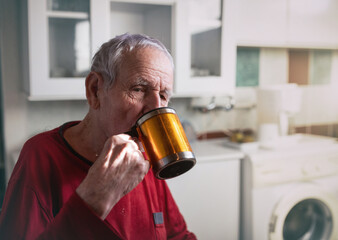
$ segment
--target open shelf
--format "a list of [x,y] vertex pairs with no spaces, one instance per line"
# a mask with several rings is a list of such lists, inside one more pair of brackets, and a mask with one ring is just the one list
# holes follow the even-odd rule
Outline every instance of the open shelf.
[[49,17],[58,18],[62,18],[79,19],[87,19],[89,18],[89,14],[86,12],[79,12],[61,11],[47,11],[47,16]]

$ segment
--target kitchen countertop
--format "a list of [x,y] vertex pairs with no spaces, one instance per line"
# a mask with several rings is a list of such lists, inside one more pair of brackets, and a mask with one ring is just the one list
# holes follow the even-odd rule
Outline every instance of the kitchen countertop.
[[238,150],[231,148],[230,148],[225,145],[226,139],[224,138],[219,138],[221,139],[203,140],[195,141],[190,143],[194,153],[196,157],[197,162],[201,163],[202,162],[218,161],[225,160],[241,159],[244,157],[244,153]]

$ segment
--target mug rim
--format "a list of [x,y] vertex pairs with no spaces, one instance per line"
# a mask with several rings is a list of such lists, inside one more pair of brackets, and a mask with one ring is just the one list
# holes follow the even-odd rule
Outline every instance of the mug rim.
[[176,114],[176,110],[170,107],[159,107],[161,108],[156,108],[149,111],[142,115],[136,122],[136,126],[140,126],[141,125],[146,121],[152,117],[160,114],[167,113],[171,113]]

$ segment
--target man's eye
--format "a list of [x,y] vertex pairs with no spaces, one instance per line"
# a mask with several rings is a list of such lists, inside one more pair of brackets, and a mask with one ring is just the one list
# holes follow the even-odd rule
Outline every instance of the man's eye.
[[136,86],[132,88],[131,87],[130,93],[130,97],[139,99],[143,98],[146,90],[144,87],[140,86]]
[[140,87],[137,87],[132,89],[134,90],[132,91],[137,92],[141,92],[144,90]]
[[160,94],[160,98],[165,101],[167,101],[167,99],[168,99],[166,95]]

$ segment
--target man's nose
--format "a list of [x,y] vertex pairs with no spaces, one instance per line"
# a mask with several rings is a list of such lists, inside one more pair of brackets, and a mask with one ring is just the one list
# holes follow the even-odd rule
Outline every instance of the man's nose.
[[163,107],[161,103],[161,98],[159,94],[158,93],[154,94],[156,93],[148,95],[144,103],[144,113],[145,113],[152,110],[156,108]]

